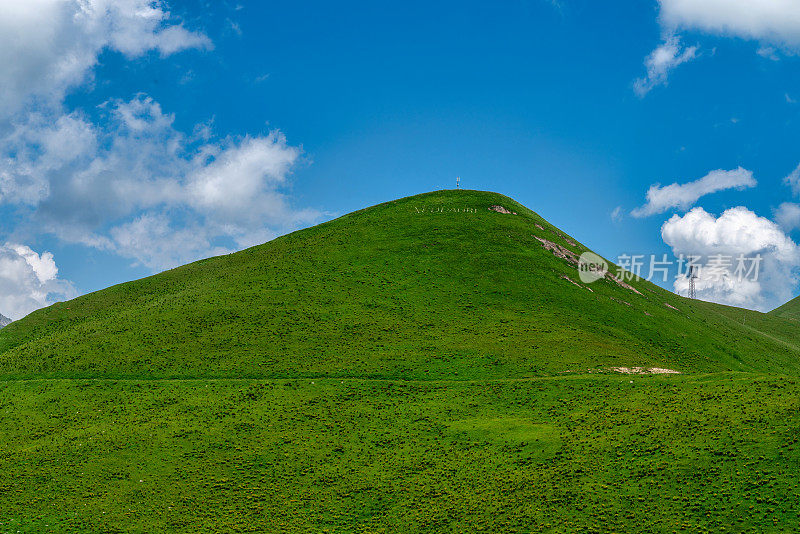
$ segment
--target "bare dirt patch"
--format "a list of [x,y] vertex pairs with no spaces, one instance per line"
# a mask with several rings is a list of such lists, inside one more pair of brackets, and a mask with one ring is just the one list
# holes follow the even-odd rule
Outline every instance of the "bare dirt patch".
[[576,282],[570,278],[566,275],[561,275],[561,278],[566,280],[575,286],[589,290],[590,292],[594,292],[591,288],[582,285]]
[[619,286],[632,291],[637,294],[642,295],[642,293],[632,286],[615,276],[607,272],[606,277],[618,284]]
[[[574,265],[578,265],[579,261],[579,258],[577,254],[563,246],[543,238],[533,235],[534,238],[541,243],[544,248],[550,251],[556,256],[565,260]],[[614,282],[623,288],[643,296],[643,294],[634,287],[615,276],[609,272],[605,272],[605,277]]]
[[573,247],[577,247],[577,244],[566,236],[566,235],[560,232],[555,232],[559,237],[563,239],[566,243]]
[[564,247],[558,244],[543,238],[536,236],[532,236],[541,243],[543,247],[551,252],[558,257],[564,259],[573,264],[578,265],[578,257],[575,253]]
[[664,368],[652,367],[648,368],[642,367],[612,367],[608,369],[614,372],[625,374],[635,374],[639,375],[654,374],[682,374],[678,371]]
[[502,206],[498,205],[493,205],[488,208],[490,211],[494,211],[503,214],[510,214],[517,215],[517,213],[509,210]]

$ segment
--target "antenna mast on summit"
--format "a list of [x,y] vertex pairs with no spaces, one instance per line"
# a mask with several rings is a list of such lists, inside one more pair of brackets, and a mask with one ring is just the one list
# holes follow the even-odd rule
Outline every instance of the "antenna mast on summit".
[[696,266],[691,266],[689,276],[689,293],[688,297],[691,299],[696,299],[696,291],[695,280],[698,278],[696,270]]
[[457,189],[460,189],[460,177],[457,177]]

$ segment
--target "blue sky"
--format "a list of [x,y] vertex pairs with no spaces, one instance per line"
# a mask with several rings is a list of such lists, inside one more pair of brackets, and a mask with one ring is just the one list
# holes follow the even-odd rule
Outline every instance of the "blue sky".
[[[497,191],[513,197],[611,260],[622,254],[763,254],[765,273],[758,283],[741,286],[701,279],[702,298],[763,310],[796,296],[800,210],[790,177],[800,161],[797,140],[800,133],[800,9],[783,0],[766,0],[755,7],[742,0],[669,0],[629,3],[560,1],[348,3],[310,2],[196,2],[12,0],[0,10],[0,103],[0,312],[15,318],[48,303],[146,275],[199,257],[235,250],[349,211],[399,197],[452,186],[460,175],[463,187]],[[653,185],[679,185],[656,193],[659,204],[641,210]]]

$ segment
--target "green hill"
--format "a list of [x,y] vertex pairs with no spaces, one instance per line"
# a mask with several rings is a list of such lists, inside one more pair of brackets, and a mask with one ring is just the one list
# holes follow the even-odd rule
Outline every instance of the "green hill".
[[[609,276],[588,285],[580,282],[573,258],[588,249],[523,206],[500,194],[470,191],[440,191],[385,203],[235,254],[212,258],[42,309],[0,331],[0,532],[423,532],[790,531],[800,524],[800,449],[796,432],[800,424],[800,343],[795,320],[780,313],[764,314],[681,298],[641,279],[621,284]],[[623,374],[614,368],[665,368],[681,374]]]
[[769,312],[771,316],[781,317],[794,320],[800,320],[800,297],[798,297]]
[[[0,332],[0,375],[15,376],[156,378],[160,377],[362,377],[403,379],[527,377],[621,366],[655,366],[686,372],[737,370],[798,372],[800,348],[791,342],[794,325],[775,317],[684,299],[645,281],[634,281],[628,289],[608,278],[588,286],[579,282],[576,265],[547,249],[578,255],[587,249],[523,206],[500,194],[466,191],[444,191],[411,197],[376,206],[235,254],[212,258],[37,311]],[[501,214],[487,208],[497,204],[517,214]]]

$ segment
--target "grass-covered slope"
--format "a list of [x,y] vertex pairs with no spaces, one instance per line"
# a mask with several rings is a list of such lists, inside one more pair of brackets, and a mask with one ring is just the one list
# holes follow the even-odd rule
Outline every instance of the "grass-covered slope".
[[798,441],[800,387],[794,379],[737,374],[630,377],[591,375],[504,381],[392,381],[343,379],[267,380],[1,380],[0,389],[0,532],[135,532],[139,533],[258,532],[405,533],[522,532],[795,532],[800,521],[800,445]]
[[770,312],[770,315],[795,320],[795,321],[800,320],[800,297],[797,297]]
[[[625,532],[795,531],[800,521],[800,409],[797,323],[794,319],[683,299],[641,280],[625,287],[610,279],[582,285],[570,257],[586,249],[511,199],[491,193],[448,190],[379,205],[236,254],[213,258],[43,309],[0,330],[0,532]],[[655,366],[679,370],[684,374],[636,376],[586,372],[620,366]],[[516,215],[487,209],[501,204]]]
[[[589,285],[580,283],[575,265],[547,248],[579,254],[587,249],[528,209],[500,194],[469,191],[440,191],[385,203],[235,254],[208,259],[42,309],[0,331],[0,376],[101,377],[155,378],[160,377],[349,377],[414,379],[523,377],[622,366],[657,366],[688,372],[761,370],[794,373],[800,368],[800,348],[794,343],[794,323],[787,319],[684,299],[642,280],[633,281],[629,289],[607,278]],[[517,214],[491,211],[497,204]]]

